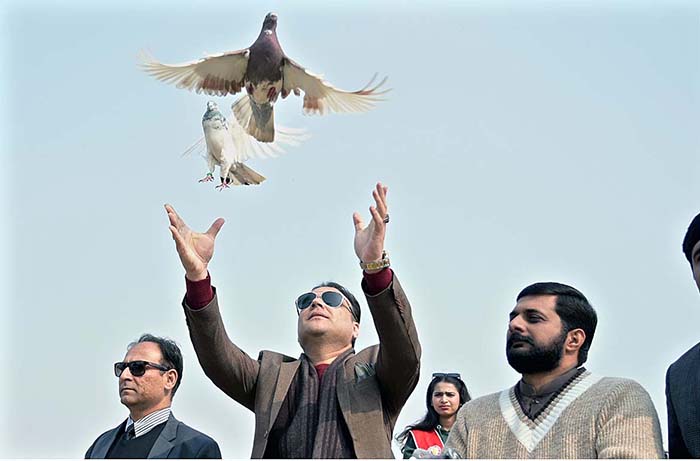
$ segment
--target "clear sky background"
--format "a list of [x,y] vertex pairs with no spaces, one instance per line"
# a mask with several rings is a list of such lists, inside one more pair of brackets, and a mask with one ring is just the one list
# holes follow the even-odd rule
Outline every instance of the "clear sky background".
[[[338,280],[359,295],[361,275],[353,250],[352,211],[367,215],[375,182],[388,184],[391,218],[386,244],[394,268],[411,301],[423,349],[421,381],[398,419],[397,431],[423,415],[425,391],[433,371],[460,371],[474,397],[513,385],[519,377],[505,361],[504,345],[508,314],[520,289],[533,282],[551,280],[569,283],[583,291],[598,311],[599,323],[587,366],[597,374],[635,378],[651,393],[666,437],[664,375],[668,365],[700,339],[700,297],[680,248],[687,225],[700,208],[700,5],[691,1],[517,1],[381,3],[367,0],[349,3],[260,1],[179,3],[123,1],[109,5],[23,1],[1,3],[2,155],[0,159],[2,283],[0,457],[78,458],[100,433],[119,424],[128,414],[119,401],[111,364],[124,358],[125,346],[145,331],[177,339],[185,356],[184,380],[172,407],[177,418],[217,439],[226,458],[250,457],[254,415],[224,395],[203,375],[190,342],[180,303],[185,279],[169,233],[163,203],[171,203],[194,229],[205,230],[217,216],[226,218],[210,269],[230,336],[254,358],[262,348],[297,355],[295,297],[324,279]],[[183,62],[210,53],[247,47],[255,40],[268,10],[279,14],[278,37],[289,56],[343,89],[359,89],[376,72],[389,76],[390,98],[365,115],[302,116],[300,97],[277,101],[277,123],[310,130],[313,138],[278,159],[249,162],[269,179],[260,186],[217,191],[196,181],[207,171],[203,158],[179,156],[199,136],[207,98],[158,82],[136,68],[138,50],[147,49],[163,62]],[[359,349],[375,343],[377,339],[365,302]],[[215,98],[227,112],[235,97]]]

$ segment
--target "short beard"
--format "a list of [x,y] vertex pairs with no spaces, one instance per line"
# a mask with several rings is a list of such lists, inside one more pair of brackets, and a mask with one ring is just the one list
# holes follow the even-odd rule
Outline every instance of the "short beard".
[[[562,330],[560,336],[554,339],[551,344],[543,346],[534,344],[531,338],[523,336],[517,333],[513,333],[507,342],[506,353],[508,362],[513,369],[522,374],[531,374],[547,372],[554,370],[560,363],[563,355],[563,350],[567,335],[567,332]],[[532,346],[529,350],[515,349],[511,347],[516,340],[526,342]]]

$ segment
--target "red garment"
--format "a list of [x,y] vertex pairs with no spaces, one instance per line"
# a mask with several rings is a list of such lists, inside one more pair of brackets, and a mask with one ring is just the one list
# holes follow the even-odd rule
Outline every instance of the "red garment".
[[426,431],[413,429],[409,431],[414,440],[416,448],[422,449],[430,451],[434,455],[440,455],[444,446],[442,441],[436,430]]
[[331,364],[320,364],[315,366],[319,380],[319,381],[322,380],[323,376],[330,365]]
[[393,278],[393,271],[389,268],[385,268],[376,273],[370,274],[363,271],[363,288],[368,295],[373,296],[378,294],[387,288],[388,288]]
[[186,283],[186,293],[185,298],[187,305],[191,308],[196,310],[204,307],[210,303],[214,297],[214,294],[211,283],[211,278],[209,273],[207,273],[207,277],[200,281],[193,282],[185,277]]
[[[208,273],[206,278],[200,281],[193,282],[186,278],[186,292],[185,299],[187,304],[190,308],[195,310],[203,308],[211,302],[214,296],[214,293],[212,288],[210,275]],[[363,271],[363,288],[367,294],[372,296],[378,294],[389,286],[393,278],[393,273],[390,268],[386,268],[374,274],[368,274]]]

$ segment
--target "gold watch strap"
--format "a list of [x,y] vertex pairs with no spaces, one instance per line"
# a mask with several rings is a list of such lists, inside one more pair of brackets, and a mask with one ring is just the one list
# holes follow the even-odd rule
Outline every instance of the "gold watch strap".
[[363,270],[367,271],[371,271],[378,270],[390,267],[390,260],[387,255],[386,251],[383,251],[382,255],[382,259],[379,260],[366,262],[360,261],[360,266]]

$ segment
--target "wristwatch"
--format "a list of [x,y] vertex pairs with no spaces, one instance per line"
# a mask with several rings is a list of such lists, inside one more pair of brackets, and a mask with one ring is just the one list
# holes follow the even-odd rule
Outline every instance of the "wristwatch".
[[390,260],[385,250],[382,253],[382,258],[378,260],[374,261],[364,262],[360,261],[360,266],[363,270],[368,271],[380,270],[385,268],[390,267]]

